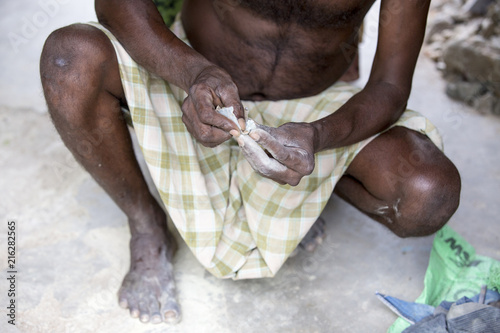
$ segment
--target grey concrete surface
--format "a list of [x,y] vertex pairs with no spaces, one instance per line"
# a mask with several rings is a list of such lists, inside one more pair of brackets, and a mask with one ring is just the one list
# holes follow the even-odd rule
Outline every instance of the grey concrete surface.
[[[72,22],[93,20],[92,1],[76,0],[27,1],[0,1],[0,64],[0,211],[0,332],[299,332],[385,332],[396,317],[373,296],[376,290],[411,301],[420,295],[433,237],[400,239],[334,196],[323,213],[327,226],[327,240],[314,255],[301,253],[289,260],[275,278],[243,281],[217,280],[204,271],[184,244],[174,258],[175,274],[183,316],[182,323],[175,325],[140,324],[117,305],[116,293],[128,266],[128,229],[125,217],[91,178],[75,162],[58,137],[45,110],[38,79],[38,59],[44,39],[55,28]],[[463,186],[460,208],[448,223],[472,244],[480,254],[500,259],[499,195],[500,191],[500,118],[481,114],[449,99],[444,94],[444,82],[429,60],[422,55],[417,67],[409,106],[425,114],[439,127],[444,139],[446,154],[454,161],[462,175]],[[6,318],[7,294],[7,220],[17,221],[16,274],[16,326],[9,325]],[[367,19],[361,52],[362,77],[357,84],[366,82],[376,37],[376,7]]]

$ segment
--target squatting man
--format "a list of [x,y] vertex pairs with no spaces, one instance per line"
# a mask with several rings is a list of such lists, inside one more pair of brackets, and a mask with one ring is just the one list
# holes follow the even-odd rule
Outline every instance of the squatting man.
[[[177,322],[180,318],[171,263],[177,245],[167,228],[166,211],[188,247],[204,267],[217,277],[238,279],[272,277],[302,240],[316,241],[307,232],[321,233],[325,223],[318,217],[333,192],[401,237],[430,235],[442,227],[454,213],[459,203],[460,177],[453,163],[441,152],[441,140],[434,126],[420,114],[406,109],[415,65],[422,43],[430,0],[382,0],[378,42],[369,80],[362,90],[339,80],[354,59],[344,50],[356,49],[360,23],[375,0],[319,0],[297,1],[257,0],[185,0],[180,17],[171,28],[166,26],[152,0],[95,0],[98,23],[76,24],[56,30],[47,39],[41,57],[41,80],[52,120],[68,149],[129,218],[131,263],[118,294],[119,304],[143,322]],[[150,192],[133,152],[124,110],[129,110],[132,125],[161,200],[159,204]],[[103,141],[83,150],[88,133],[100,132]],[[237,123],[218,112],[219,108],[232,108]],[[402,160],[412,164],[411,172],[401,172]],[[257,125],[249,133],[246,128],[249,117]]]

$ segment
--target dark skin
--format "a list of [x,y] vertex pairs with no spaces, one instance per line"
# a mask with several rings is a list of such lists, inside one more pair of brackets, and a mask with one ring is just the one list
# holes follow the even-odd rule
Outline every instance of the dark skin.
[[[253,157],[256,171],[278,183],[296,185],[314,169],[314,153],[358,142],[384,130],[396,121],[405,108],[410,93],[412,76],[423,38],[429,1],[383,0],[378,45],[370,77],[366,87],[332,115],[312,123],[288,123],[276,128],[260,127],[244,139],[232,122],[214,111],[216,106],[233,106],[240,121],[245,117],[241,100],[279,100],[315,95],[336,82],[347,69],[353,59],[347,51],[356,46],[358,28],[373,1],[315,0],[287,4],[283,1],[185,0],[182,19],[193,48],[187,46],[174,36],[164,24],[151,0],[95,0],[98,20],[115,35],[132,57],[149,71],[182,88],[189,94],[182,106],[183,120],[190,133],[203,145],[213,148],[235,136],[247,156]],[[174,322],[181,317],[175,298],[171,261],[176,245],[166,226],[166,215],[149,191],[135,158],[126,124],[120,114],[120,106],[127,103],[119,75],[117,60],[110,42],[100,30],[86,25],[74,25],[55,31],[47,40],[41,59],[41,76],[48,107],[55,125],[66,145],[78,160],[127,215],[131,232],[131,265],[119,293],[119,303],[144,322]],[[454,165],[423,135],[402,127],[394,127],[368,144],[354,160],[335,188],[336,193],[363,212],[402,237],[428,235],[439,229],[457,209],[460,190],[460,177]],[[89,133],[98,133],[102,141],[86,145]],[[272,156],[258,153],[254,140],[268,150]]]

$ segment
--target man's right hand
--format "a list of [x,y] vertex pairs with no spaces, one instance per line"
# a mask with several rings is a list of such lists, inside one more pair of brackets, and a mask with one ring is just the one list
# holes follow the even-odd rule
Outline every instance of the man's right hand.
[[[177,38],[167,27],[153,2],[149,0],[122,1],[118,0],[95,0],[96,12],[99,22],[110,30],[136,62],[150,72],[179,87],[189,94],[182,106],[183,116],[183,121],[191,134],[203,145],[209,147],[214,147],[229,139],[231,130],[239,131],[236,125],[230,120],[214,111],[217,106],[226,107],[233,106],[236,117],[244,119],[244,114],[236,86],[227,72],[213,64],[193,49]],[[169,59],[161,62],[160,59]]]
[[244,111],[239,96],[237,87],[227,72],[216,66],[208,66],[203,69],[196,78],[189,90],[188,95],[182,106],[183,115],[182,119],[188,130],[201,144],[207,147],[214,147],[231,138],[230,131],[234,130],[239,132],[238,127],[229,119],[215,111],[216,106],[225,107],[233,106],[235,115],[237,119],[244,118]]

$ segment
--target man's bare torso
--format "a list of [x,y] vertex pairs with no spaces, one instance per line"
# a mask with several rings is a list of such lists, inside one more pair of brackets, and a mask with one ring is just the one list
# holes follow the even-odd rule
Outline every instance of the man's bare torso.
[[227,70],[237,85],[242,99],[258,100],[267,99],[274,100],[295,98],[317,94],[338,80],[347,69],[353,58],[352,51],[358,37],[358,30],[365,15],[374,0],[338,0],[334,1],[318,0],[295,1],[267,0],[186,0],[183,12],[183,23],[192,46],[199,52],[217,65]]

